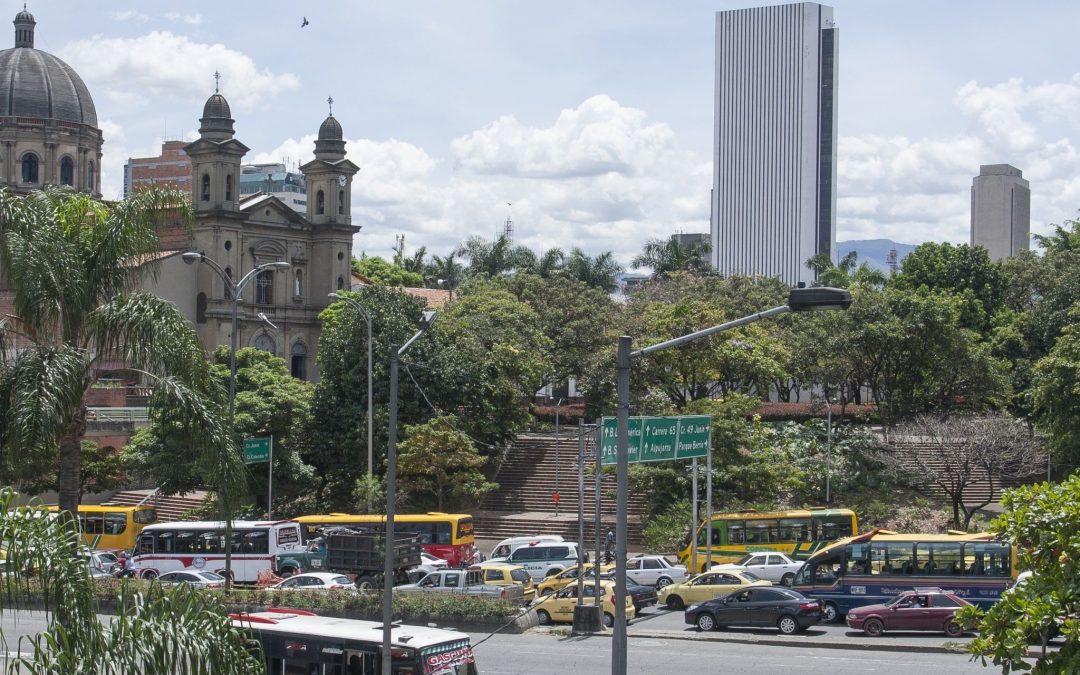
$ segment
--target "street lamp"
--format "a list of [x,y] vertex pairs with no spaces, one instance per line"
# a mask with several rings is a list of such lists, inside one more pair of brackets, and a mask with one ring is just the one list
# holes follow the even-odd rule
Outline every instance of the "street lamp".
[[392,588],[394,551],[395,547],[394,528],[396,493],[396,455],[398,399],[398,370],[399,358],[409,347],[416,340],[428,330],[436,318],[436,311],[431,310],[422,312],[419,324],[419,331],[399,348],[395,344],[390,344],[389,421],[387,459],[386,494],[386,527],[384,551],[383,596],[383,605],[382,628],[383,632],[382,661],[382,675],[391,675]]
[[[271,438],[268,466],[268,485],[267,508],[267,520],[272,520],[272,483],[273,461],[273,442]],[[257,317],[272,329],[274,330],[274,348],[276,352],[279,335],[278,327],[268,318],[264,312],[258,312]],[[276,357],[276,353],[272,353],[272,356]]]
[[826,506],[830,505],[831,469],[831,456],[832,434],[832,424],[831,420],[832,412],[831,401],[827,392],[825,399],[827,410],[827,444],[826,467]]
[[[223,282],[232,299],[230,354],[230,371],[228,395],[228,420],[230,432],[235,434],[234,424],[236,365],[236,356],[238,336],[238,307],[241,295],[247,284],[261,272],[267,270],[290,268],[290,263],[283,261],[268,262],[257,265],[238,281],[234,281],[218,263],[201,252],[191,251],[181,255],[184,262],[190,265],[196,262],[203,262],[216,272]],[[227,497],[223,494],[219,494],[226,517],[225,546],[225,582],[227,587],[231,586],[231,572],[232,528],[231,511],[227,505]]]
[[612,645],[612,675],[625,675],[627,671],[627,639],[625,609],[626,595],[626,552],[628,485],[628,438],[630,371],[631,359],[686,344],[708,336],[789,312],[846,310],[852,302],[849,290],[824,287],[790,289],[788,302],[784,305],[631,352],[632,337],[625,335],[619,338],[617,356],[617,502],[615,615]]
[[[349,297],[332,292],[327,295],[332,299],[344,302],[362,315],[366,321],[367,329],[367,455],[367,472],[369,487],[373,477],[373,452],[372,377],[372,317],[355,298]],[[367,491],[367,512],[371,514],[372,508],[370,486]]]

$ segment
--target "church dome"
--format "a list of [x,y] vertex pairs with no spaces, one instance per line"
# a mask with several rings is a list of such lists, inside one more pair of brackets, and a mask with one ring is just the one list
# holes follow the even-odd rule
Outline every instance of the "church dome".
[[0,51],[0,116],[53,120],[97,127],[96,109],[88,89],[78,74],[67,64],[51,54],[33,48],[34,17],[23,9],[15,17],[16,36],[15,47]]
[[215,93],[208,98],[205,104],[202,117],[209,119],[231,119],[231,111],[228,103],[224,96],[219,93]]
[[320,125],[318,136],[318,140],[331,140],[338,141],[343,140],[343,130],[336,118],[331,115]]

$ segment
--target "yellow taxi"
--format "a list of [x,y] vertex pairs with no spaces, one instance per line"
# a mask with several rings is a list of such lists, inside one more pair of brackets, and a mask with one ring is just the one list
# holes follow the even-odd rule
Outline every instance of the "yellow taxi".
[[[541,626],[557,622],[574,622],[574,607],[578,604],[577,584],[571,584],[557,592],[540,599],[533,607]],[[598,583],[590,581],[583,585],[583,604],[594,603],[599,592],[603,614],[603,622],[606,627],[613,627],[615,619],[615,581],[602,581]],[[626,593],[625,615],[628,622],[637,616],[631,596]]]
[[[537,584],[536,591],[537,595],[542,597],[551,595],[564,588],[568,585],[577,581],[578,577],[581,573],[581,567],[571,567],[557,574],[546,578]],[[602,564],[600,567],[601,574],[615,569],[615,564]],[[594,565],[585,565],[585,572],[586,579],[592,578]]]
[[748,572],[737,570],[726,570],[721,572],[707,572],[697,575],[685,582],[668,585],[658,593],[658,603],[667,605],[671,609],[680,610],[692,604],[704,602],[744,587],[757,586],[771,586],[771,582],[759,578]]
[[478,570],[482,572],[483,583],[487,585],[522,585],[525,605],[529,604],[536,597],[536,589],[532,578],[522,566],[496,562],[494,563],[482,563],[469,567],[473,570]]

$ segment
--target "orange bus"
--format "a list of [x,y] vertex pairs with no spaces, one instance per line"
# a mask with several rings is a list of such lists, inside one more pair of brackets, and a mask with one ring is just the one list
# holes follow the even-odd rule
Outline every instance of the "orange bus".
[[[476,546],[473,527],[473,516],[466,514],[451,514],[439,512],[431,512],[423,514],[396,514],[394,520],[395,532],[417,534],[423,550],[436,557],[445,559],[451,567],[458,567],[479,561],[479,552]],[[319,515],[308,515],[294,518],[306,528],[310,536],[321,526],[364,526],[385,528],[385,516],[337,513]]]

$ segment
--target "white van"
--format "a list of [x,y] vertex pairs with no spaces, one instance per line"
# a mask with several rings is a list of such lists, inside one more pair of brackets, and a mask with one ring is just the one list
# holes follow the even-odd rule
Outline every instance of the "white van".
[[[577,565],[578,549],[577,542],[543,542],[522,546],[513,551],[504,561],[509,564],[522,566],[530,575],[534,581],[540,581],[547,577],[561,572]],[[584,562],[588,562],[588,556],[585,552]]]
[[508,538],[500,541],[492,550],[488,560],[501,559],[506,558],[518,548],[522,546],[531,545],[543,542],[561,542],[565,540],[562,535],[533,535],[531,536],[521,536]]

